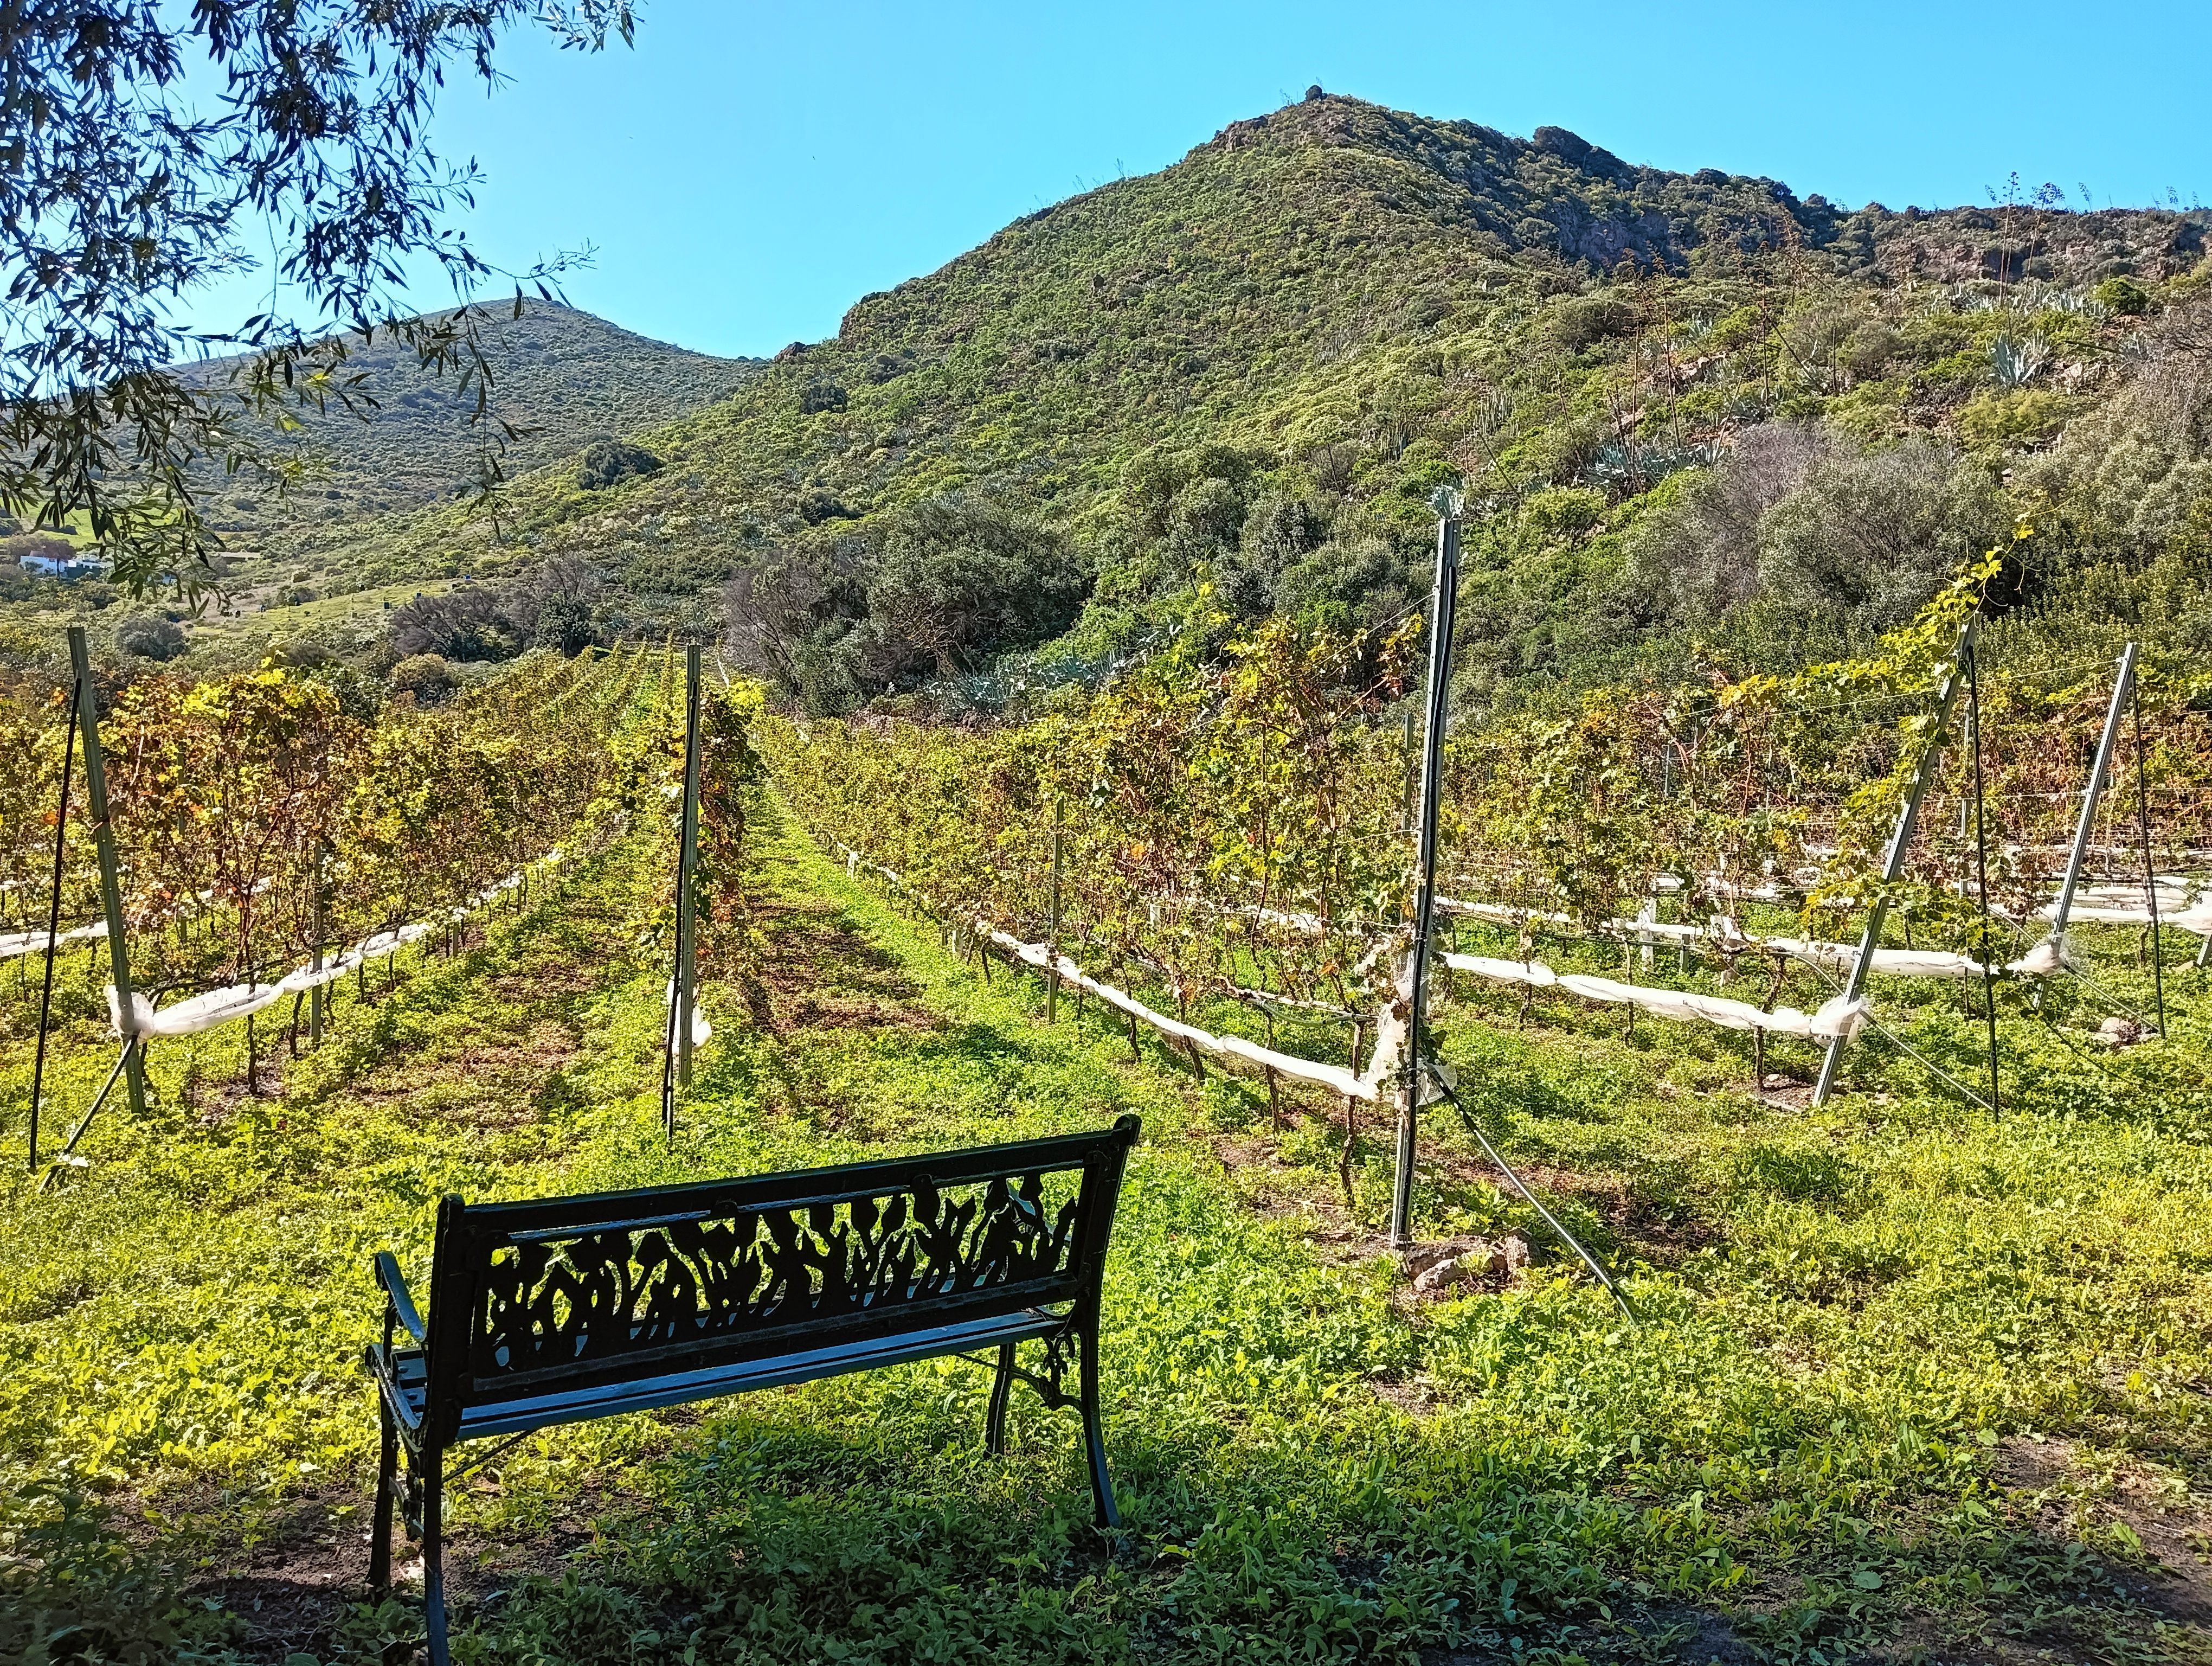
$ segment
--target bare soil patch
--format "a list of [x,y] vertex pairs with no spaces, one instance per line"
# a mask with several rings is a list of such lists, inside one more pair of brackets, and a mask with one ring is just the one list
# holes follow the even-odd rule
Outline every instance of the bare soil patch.
[[[752,1021],[766,1033],[781,1037],[799,1030],[935,1030],[943,1021],[927,1009],[921,986],[849,910],[834,900],[797,894],[796,880],[760,887],[754,895],[753,919],[758,962],[743,980],[744,996]],[[793,866],[789,857],[770,854],[761,858],[763,868]]]
[[2075,1485],[2076,1444],[2070,1440],[2013,1436],[2001,1442],[1992,1469],[2001,1483],[2028,1497],[2037,1528],[2052,1539],[2069,1539],[2082,1521],[2124,1523],[2139,1539],[2153,1566],[2121,1571],[2120,1578],[2131,1594],[2171,1622],[2212,1632],[2212,1511],[2194,1496],[2172,1497],[2138,1468],[2122,1466],[2106,1485]]

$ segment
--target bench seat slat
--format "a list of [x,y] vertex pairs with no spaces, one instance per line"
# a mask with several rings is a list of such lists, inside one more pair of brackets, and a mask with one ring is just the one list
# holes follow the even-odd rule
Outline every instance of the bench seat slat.
[[[781,1386],[1048,1335],[1066,1327],[1066,1318],[1036,1308],[924,1330],[563,1392],[475,1403],[463,1409],[458,1438],[465,1440],[527,1432],[538,1428]],[[420,1348],[392,1349],[388,1368],[419,1420],[427,1377]]]

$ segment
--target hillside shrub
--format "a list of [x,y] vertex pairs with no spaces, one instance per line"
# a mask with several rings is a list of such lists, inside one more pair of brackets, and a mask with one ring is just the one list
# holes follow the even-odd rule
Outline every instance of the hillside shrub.
[[2129,315],[2141,314],[2148,309],[2150,298],[2148,290],[2135,279],[2124,275],[2114,275],[2099,283],[2092,293],[2097,301],[2114,312]]
[[871,685],[892,686],[929,674],[943,676],[976,669],[996,654],[1042,642],[1069,628],[1081,607],[1088,589],[1063,537],[1018,512],[981,500],[951,495],[927,501],[897,519],[883,538],[866,583],[868,620],[856,643],[864,677]]
[[1553,318],[1553,333],[1560,346],[1571,353],[1579,353],[1599,343],[1632,333],[1638,325],[1636,312],[1632,305],[1611,295],[1598,295],[1569,299],[1561,304]]
[[738,569],[722,589],[723,608],[728,622],[726,646],[734,663],[760,677],[814,716],[848,711],[861,699],[847,640],[866,613],[866,592],[853,563],[834,552],[780,549],[765,553]]
[[434,654],[419,654],[402,660],[392,670],[390,680],[395,691],[412,696],[416,705],[428,706],[440,703],[452,694],[458,683],[453,669],[442,657]]
[[388,626],[391,643],[402,658],[430,654],[449,660],[496,660],[512,658],[529,644],[534,635],[534,623],[527,627],[508,607],[506,593],[490,585],[471,585],[440,595],[418,597],[392,611]]
[[2017,388],[2003,392],[1985,392],[1969,402],[1959,413],[1960,436],[1971,447],[2020,450],[2046,443],[2057,435],[2067,417],[2069,404],[2064,396],[2047,388]]
[[186,635],[179,624],[158,613],[143,612],[125,619],[117,629],[117,645],[125,653],[149,660],[167,661],[182,655],[187,650]]
[[[1629,584],[1660,616],[1700,623],[1761,599],[1853,615],[1863,626],[1881,629],[1908,617],[1971,554],[1998,539],[2011,515],[1986,470],[1920,436],[1886,450],[1863,450],[1848,432],[1829,424],[1778,423],[1747,429],[1710,471],[1695,476],[1640,521],[1625,538]],[[2040,393],[2002,396],[2027,402]]]
[[1852,611],[1870,625],[1887,626],[1908,617],[1965,562],[2000,538],[2013,518],[1985,471],[1960,460],[1933,441],[1916,437],[1889,451],[1853,454],[1838,448],[1812,465],[1802,483],[1776,504],[1760,523],[1759,571],[1761,588],[1802,605]]
[[647,477],[659,472],[663,465],[661,459],[643,447],[624,441],[603,438],[586,447],[580,462],[577,476],[578,484],[586,490],[604,490],[628,479]]
[[830,520],[859,519],[860,513],[831,493],[818,489],[802,494],[795,505],[800,520],[807,526],[817,526]]

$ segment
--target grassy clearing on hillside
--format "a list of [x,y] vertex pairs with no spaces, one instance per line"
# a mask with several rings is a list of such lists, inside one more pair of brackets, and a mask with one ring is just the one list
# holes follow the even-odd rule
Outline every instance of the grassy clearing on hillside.
[[[2157,1572],[2150,1556],[2193,1567],[2205,1471],[2206,1266],[2212,1251],[2203,974],[2172,980],[2177,1042],[2089,1063],[2008,1021],[2016,1093],[2002,1118],[1964,1109],[1871,1043],[1856,1056],[1863,1090],[1814,1113],[1759,1104],[1732,1038],[1540,1003],[1528,1027],[1494,994],[1451,1015],[1451,1047],[1477,1112],[1628,1276],[1638,1324],[1553,1262],[1500,1293],[1417,1303],[1379,1247],[1387,1141],[1367,1129],[1345,1209],[1338,1108],[1310,1103],[1278,1134],[1261,1087],[1188,1070],[1091,1014],[1046,1027],[1035,979],[981,979],[769,815],[757,862],[756,971],[707,995],[717,1029],[673,1152],[662,1150],[654,1104],[662,973],[621,936],[642,871],[619,848],[460,960],[426,964],[372,1006],[348,1000],[322,1053],[289,1066],[283,1099],[241,1097],[208,1055],[195,1109],[98,1126],[90,1169],[46,1198],[10,1180],[0,1249],[0,1461],[18,1491],[0,1561],[1,1654],[76,1614],[106,1629],[93,1658],[173,1630],[184,1657],[368,1658],[416,1614],[357,1609],[374,1418],[356,1353],[377,1322],[367,1258],[385,1245],[424,1272],[434,1199],[627,1186],[1031,1135],[1144,1116],[1108,1278],[1104,1358],[1109,1448],[1128,1530],[1109,1541],[1090,1529],[1073,1420],[1017,1395],[1007,1459],[981,1454],[987,1371],[950,1360],[539,1435],[457,1489],[453,1523],[463,1658],[525,1661],[1097,1659],[2206,1659],[2207,1582]],[[1430,1116],[1425,1232],[1534,1224],[1493,1189],[1449,1110]],[[1965,1020],[1926,998],[1911,1033],[1923,1046]],[[103,1496],[108,1513],[62,1512],[56,1487]],[[165,1566],[191,1596],[159,1597]]]

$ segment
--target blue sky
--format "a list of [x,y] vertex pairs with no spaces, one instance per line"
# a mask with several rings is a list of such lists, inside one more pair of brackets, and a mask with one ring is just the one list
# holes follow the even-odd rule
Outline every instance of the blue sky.
[[[720,354],[760,354],[831,333],[854,299],[941,264],[1015,216],[1114,176],[1161,168],[1232,120],[1295,100],[1310,83],[1434,116],[1471,119],[1520,135],[1545,122],[1567,127],[1636,163],[1765,174],[1849,205],[1979,203],[2011,173],[2124,205],[2212,197],[2212,134],[2197,88],[2212,41],[2212,7],[2154,3],[2106,9],[2046,4],[1180,4],[1140,0],[1108,6],[748,3],[733,0],[642,0],[636,48],[581,58],[520,37],[501,61],[511,81],[489,97],[467,80],[452,82],[436,131],[452,155],[476,157],[488,177],[467,225],[486,254],[511,268],[588,242],[596,262],[564,283],[569,301],[643,333]],[[190,311],[204,328],[233,324],[267,297],[266,276],[204,295]]]

